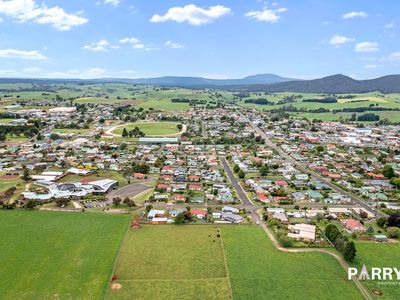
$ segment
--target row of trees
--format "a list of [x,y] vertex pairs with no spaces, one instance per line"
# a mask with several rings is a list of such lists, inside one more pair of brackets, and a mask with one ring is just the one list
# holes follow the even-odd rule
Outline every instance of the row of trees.
[[33,126],[24,126],[26,125],[18,126],[14,126],[2,125],[4,126],[0,126],[0,141],[5,141],[6,139],[6,135],[13,135],[20,136],[22,135],[26,137],[31,138],[37,134],[39,133],[39,129],[37,127]]
[[353,241],[347,241],[338,228],[333,224],[328,224],[325,229],[325,234],[326,236],[335,247],[343,256],[345,260],[349,262],[353,261],[356,256],[357,251],[355,245]]
[[241,179],[245,178],[246,175],[244,171],[236,164],[235,163],[233,170],[238,176]]
[[128,131],[126,128],[123,128],[122,135],[122,137],[141,137],[145,136],[145,133],[140,130],[137,126],[131,130]]

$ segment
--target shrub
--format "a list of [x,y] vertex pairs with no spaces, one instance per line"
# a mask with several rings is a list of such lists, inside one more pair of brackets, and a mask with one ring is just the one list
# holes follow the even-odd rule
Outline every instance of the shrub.
[[396,227],[388,227],[387,229],[387,233],[390,238],[396,238],[400,237],[400,228]]
[[353,261],[356,255],[357,250],[356,249],[355,245],[353,241],[351,241],[346,244],[346,245],[343,252],[343,256],[346,261],[351,262]]
[[288,248],[292,247],[293,245],[293,239],[287,236],[283,235],[279,238],[279,242],[283,247]]

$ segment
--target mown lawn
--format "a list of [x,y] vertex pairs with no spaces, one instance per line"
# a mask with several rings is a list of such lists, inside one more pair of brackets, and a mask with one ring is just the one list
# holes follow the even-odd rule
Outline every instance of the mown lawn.
[[[229,299],[230,291],[225,266],[221,240],[215,236],[219,233],[217,227],[197,225],[189,226],[165,225],[156,226],[146,225],[139,230],[130,231],[121,250],[115,273],[118,279],[109,289],[106,298],[111,299]],[[112,288],[114,284],[120,284],[119,289]]]
[[179,133],[177,126],[180,123],[170,122],[160,122],[156,123],[131,123],[124,126],[117,127],[113,132],[115,134],[122,135],[123,129],[125,128],[129,131],[137,127],[147,136],[158,136],[174,134]]
[[[360,271],[364,263],[369,271],[373,267],[395,267],[400,271],[400,243],[379,243],[360,241],[356,241],[357,257],[352,265],[357,267]],[[382,291],[383,295],[378,297],[378,299],[400,299],[400,288],[399,281],[397,286],[380,284],[379,281],[365,281],[364,283],[371,292],[373,288]]]
[[128,225],[129,216],[120,215],[46,212],[32,211],[18,211],[0,211],[0,225],[2,232],[0,236],[1,253],[0,258],[0,290],[2,299],[101,299],[109,282],[117,252],[120,246]]
[[322,253],[283,253],[276,249],[261,228],[253,226],[226,226],[221,228],[223,242],[227,259],[228,269],[232,287],[234,299],[337,299],[363,299],[355,285],[347,279],[345,271],[334,258]]

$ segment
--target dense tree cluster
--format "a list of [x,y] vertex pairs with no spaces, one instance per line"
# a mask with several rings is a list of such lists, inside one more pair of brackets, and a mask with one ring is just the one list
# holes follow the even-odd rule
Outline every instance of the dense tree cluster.
[[338,227],[333,224],[328,224],[325,229],[325,235],[335,247],[343,256],[346,261],[350,262],[354,260],[357,251],[355,245],[353,241],[346,242],[346,239],[342,234],[338,228]]

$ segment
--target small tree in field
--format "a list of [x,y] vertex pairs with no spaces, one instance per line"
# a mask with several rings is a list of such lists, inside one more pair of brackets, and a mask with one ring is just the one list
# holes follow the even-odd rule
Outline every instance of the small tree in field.
[[152,205],[147,205],[145,209],[147,214],[148,213],[150,212],[151,209],[152,211],[153,207]]
[[115,206],[118,206],[121,202],[122,200],[118,197],[114,198],[113,197],[112,201]]
[[30,174],[29,169],[25,168],[24,167],[22,178],[25,182],[26,181],[30,180]]
[[356,256],[356,252],[357,252],[355,245],[353,241],[351,241],[347,243],[344,249],[343,254],[344,259],[348,262],[352,262]]
[[35,200],[30,199],[30,201],[29,199],[25,206],[26,208],[31,209],[35,208],[37,204],[37,201]]
[[178,225],[180,225],[185,223],[185,218],[183,214],[184,213],[182,213],[178,214],[175,218],[174,223]]

